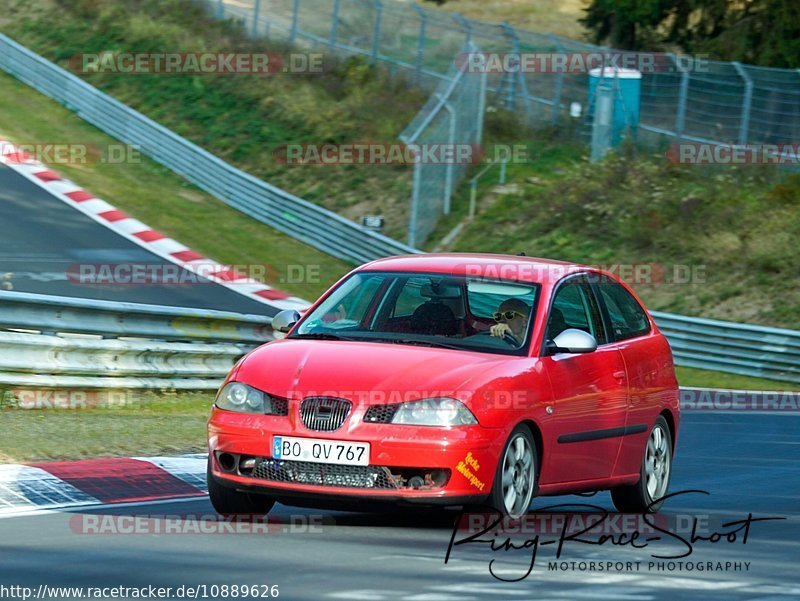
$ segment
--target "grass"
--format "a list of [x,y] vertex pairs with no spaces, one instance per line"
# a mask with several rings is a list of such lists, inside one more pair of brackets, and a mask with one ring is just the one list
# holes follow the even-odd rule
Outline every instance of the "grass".
[[[440,8],[444,10],[456,12],[468,18],[486,22],[506,22],[519,28],[540,33],[550,33],[574,39],[582,39],[587,31],[577,22],[583,15],[583,9],[589,3],[585,0],[450,0]],[[425,2],[424,6],[428,7],[432,4]]]
[[[514,253],[524,251],[530,256],[539,256],[596,265],[612,269],[624,266],[650,269],[652,277],[627,278],[650,309],[733,321],[800,329],[800,256],[793,241],[800,224],[797,200],[800,196],[800,174],[788,175],[772,167],[701,167],[669,163],[660,152],[629,154],[623,151],[594,166],[585,160],[585,148],[541,137],[531,148],[529,163],[510,166],[508,184],[502,191],[492,190],[496,172],[484,182],[484,192],[489,194],[474,222],[464,220],[465,228],[450,249],[458,251]],[[431,241],[431,246],[466,214],[464,192],[454,203],[456,214],[443,221]]]
[[134,392],[125,397],[126,405],[101,408],[71,409],[24,409],[0,408],[3,422],[3,436],[0,442],[0,462],[25,463],[39,461],[122,456],[146,456],[171,455],[206,451],[206,433],[205,424],[213,399],[213,392],[195,393],[166,393]]
[[[25,409],[0,406],[3,423],[3,436],[0,440],[0,463],[25,463],[37,461],[64,460],[121,456],[152,456],[202,452],[206,450],[206,422],[213,398],[213,392],[184,392],[162,393],[138,392],[112,394],[112,398],[124,400],[119,406],[73,409]],[[677,368],[678,378],[681,386],[752,390],[797,390],[799,385],[688,368]]]
[[721,389],[769,391],[800,391],[800,384],[796,383],[765,379],[686,367],[677,367],[676,371],[678,380],[681,386],[690,387]]

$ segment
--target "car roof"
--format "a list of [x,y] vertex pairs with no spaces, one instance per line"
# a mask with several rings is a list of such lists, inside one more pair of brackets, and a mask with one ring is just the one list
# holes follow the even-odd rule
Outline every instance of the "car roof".
[[461,253],[430,253],[395,256],[379,259],[363,265],[359,270],[434,273],[461,276],[468,276],[495,279],[506,279],[533,283],[554,284],[568,274],[580,272],[598,272],[598,269],[576,263],[524,256],[493,254]]

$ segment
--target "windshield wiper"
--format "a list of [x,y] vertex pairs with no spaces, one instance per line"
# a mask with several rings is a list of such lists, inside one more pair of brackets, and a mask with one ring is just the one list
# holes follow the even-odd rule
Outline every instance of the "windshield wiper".
[[426,346],[436,348],[444,348],[456,350],[466,350],[465,347],[443,342],[411,339],[396,339],[388,338],[384,340],[397,344],[402,344],[422,346]]
[[297,334],[290,338],[297,339],[329,340],[357,341],[363,339],[345,336],[338,334],[320,332],[316,333]]

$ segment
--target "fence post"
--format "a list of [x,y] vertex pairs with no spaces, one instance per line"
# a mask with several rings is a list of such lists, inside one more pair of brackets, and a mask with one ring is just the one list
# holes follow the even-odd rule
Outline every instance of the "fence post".
[[506,93],[506,109],[510,111],[514,110],[516,103],[516,94],[517,78],[521,76],[521,66],[519,60],[520,47],[519,40],[513,27],[505,21],[501,26],[506,34],[511,38],[511,51],[516,57],[517,72],[507,74],[507,78],[510,79],[510,84]]
[[690,74],[688,69],[683,65],[672,55],[671,55],[675,61],[676,65],[681,73],[681,79],[675,125],[675,132],[678,143],[682,141],[685,125],[685,118],[688,96],[688,90],[690,79]]
[[254,4],[253,15],[252,32],[251,34],[255,39],[258,35],[258,24],[260,13],[260,8],[261,0],[255,0]]
[[467,45],[471,43],[472,39],[472,22],[459,13],[453,13],[453,18],[459,22],[466,36],[464,44]]
[[421,174],[422,168],[421,163],[417,160],[414,167],[412,197],[409,219],[408,236],[408,245],[415,248],[417,243],[417,227],[421,186]]
[[[453,173],[455,165],[452,159],[447,165],[446,169],[445,186],[445,193],[443,201],[443,214],[447,215],[450,213],[453,188]],[[448,142],[452,150],[454,146],[457,132],[457,115],[455,109],[448,103],[444,103],[443,108],[449,113],[449,137]]]
[[[478,112],[476,126],[476,143],[481,146],[483,139],[483,133],[486,108],[487,84],[487,70],[483,69],[480,75],[479,97],[478,106]],[[476,52],[480,50],[473,44],[470,45],[475,49]]]
[[733,64],[741,78],[745,81],[745,93],[742,104],[742,110],[738,144],[745,145],[749,136],[749,127],[752,99],[753,83],[750,77],[740,63],[734,61]]
[[419,15],[420,25],[416,55],[415,82],[417,84],[421,83],[422,70],[424,66],[424,54],[426,35],[427,16],[424,10],[418,5],[414,4],[413,7]]
[[383,6],[380,0],[375,0],[374,3],[376,13],[375,16],[375,21],[373,31],[371,59],[370,58],[372,64],[376,63],[378,58],[379,52],[381,32],[382,22],[382,16]]
[[476,213],[477,195],[477,179],[473,178],[470,182],[470,191],[469,214],[469,219],[474,219]]
[[298,26],[299,8],[300,0],[293,0],[293,11],[292,16],[291,27],[289,37],[289,44],[292,45],[294,44],[297,33]]
[[603,83],[602,78],[595,89],[594,109],[592,129],[591,163],[595,163],[601,160],[608,151],[611,145],[612,123],[614,109],[615,93],[615,89],[616,85],[610,85]]
[[[563,71],[559,71],[556,75],[555,89],[554,91],[552,115],[552,121],[553,125],[557,125],[560,120],[562,91],[563,87]],[[563,47],[560,43],[559,39],[554,35],[550,34],[549,38],[554,45],[559,53],[563,52]]]
[[338,26],[340,6],[340,0],[334,0],[333,5],[332,18],[331,29],[329,39],[329,46],[332,50],[336,43],[338,30]]

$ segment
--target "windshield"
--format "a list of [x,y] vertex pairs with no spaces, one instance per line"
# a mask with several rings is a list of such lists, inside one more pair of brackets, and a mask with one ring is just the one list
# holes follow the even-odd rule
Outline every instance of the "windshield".
[[427,346],[505,354],[524,354],[527,347],[539,289],[538,285],[496,280],[434,274],[371,272],[358,272],[341,284],[312,312],[304,318],[291,338],[308,338],[352,340]]

